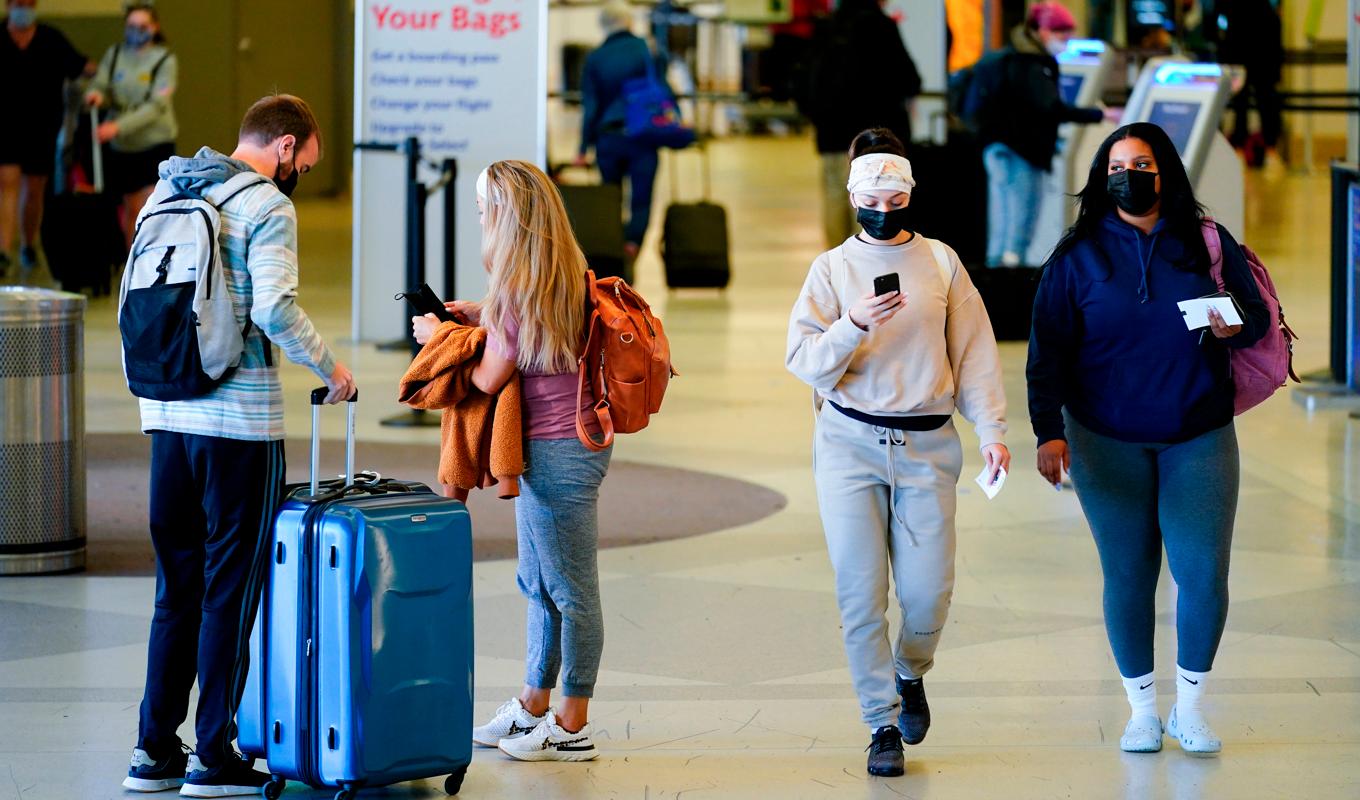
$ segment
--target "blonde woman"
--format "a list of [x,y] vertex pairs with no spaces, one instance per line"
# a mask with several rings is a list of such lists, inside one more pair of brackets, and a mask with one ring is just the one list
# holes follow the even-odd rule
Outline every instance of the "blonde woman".
[[[473,730],[473,741],[524,761],[586,761],[598,757],[587,718],[603,647],[603,625],[597,573],[597,505],[599,490],[609,465],[611,449],[593,453],[578,440],[576,431],[577,361],[584,342],[586,319],[585,262],[556,188],[540,169],[523,161],[498,161],[477,177],[477,199],[483,230],[483,263],[489,274],[488,294],[482,303],[451,302],[448,307],[470,323],[488,329],[485,353],[471,378],[481,392],[497,393],[518,369],[523,381],[526,469],[516,503],[519,560],[517,582],[528,603],[526,677],[522,693],[504,704],[489,723]],[[412,319],[416,338],[424,344],[440,322],[431,315]],[[560,671],[563,684],[562,704],[555,710],[550,702]]]

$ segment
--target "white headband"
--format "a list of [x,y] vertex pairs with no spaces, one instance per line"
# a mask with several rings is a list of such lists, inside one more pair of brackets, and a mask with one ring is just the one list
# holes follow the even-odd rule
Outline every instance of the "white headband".
[[476,181],[476,193],[478,198],[482,200],[485,205],[488,200],[488,181],[489,183],[488,171],[489,167],[482,170],[478,175]]
[[852,161],[847,189],[852,194],[866,191],[881,190],[891,190],[910,194],[916,186],[910,162],[901,156],[883,153],[874,153],[858,157]]

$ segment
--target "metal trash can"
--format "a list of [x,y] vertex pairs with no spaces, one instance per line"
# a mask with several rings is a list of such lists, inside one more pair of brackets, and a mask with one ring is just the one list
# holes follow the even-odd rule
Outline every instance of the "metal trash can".
[[0,571],[0,575],[70,572],[84,569],[86,555],[86,471],[84,445],[83,327],[86,298],[81,295],[35,288],[0,286]]

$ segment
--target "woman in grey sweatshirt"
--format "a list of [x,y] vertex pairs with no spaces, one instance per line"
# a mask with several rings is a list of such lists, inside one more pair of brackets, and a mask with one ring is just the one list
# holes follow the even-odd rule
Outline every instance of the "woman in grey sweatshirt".
[[[877,128],[860,134],[851,148],[850,198],[864,231],[816,259],[791,315],[786,362],[791,372],[814,388],[819,405],[813,456],[819,505],[832,564],[849,666],[864,720],[873,734],[868,767],[872,775],[902,775],[902,740],[914,745],[924,739],[931,720],[921,678],[930,669],[948,613],[954,577],[956,487],[962,467],[962,448],[951,417],[957,408],[975,427],[991,476],[1009,467],[1003,386],[997,347],[985,307],[952,249],[906,230],[904,215],[915,183],[900,142],[889,132]],[[886,616],[890,569],[904,620],[895,642],[890,644]],[[900,283],[900,292],[874,290],[875,279],[885,275]]]
[[126,9],[124,41],[113,46],[105,53],[87,95],[89,104],[110,109],[107,118],[97,130],[99,141],[108,145],[105,182],[107,190],[123,197],[122,217],[129,248],[137,217],[157,182],[160,164],[174,155],[177,126],[172,103],[177,81],[177,59],[167,48],[155,8],[148,4],[131,4]]

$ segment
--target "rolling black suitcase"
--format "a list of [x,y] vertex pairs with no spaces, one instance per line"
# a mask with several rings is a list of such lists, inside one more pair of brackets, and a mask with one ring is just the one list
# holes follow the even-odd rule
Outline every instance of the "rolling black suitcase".
[[969,268],[969,274],[986,307],[997,341],[1023,341],[1029,339],[1032,323],[1033,307],[1041,272],[1039,268],[1019,267],[1015,268]]
[[987,179],[980,145],[973,136],[952,131],[946,143],[915,142],[910,145],[910,156],[916,184],[908,211],[912,230],[950,245],[965,266],[972,268],[983,266],[986,254],[987,230]]
[[94,109],[88,115],[69,110],[60,136],[58,167],[45,207],[41,230],[41,239],[49,270],[63,290],[74,292],[89,288],[97,295],[109,295],[114,271],[126,258],[126,244],[118,216],[119,199],[104,191],[102,149],[95,136],[98,120]]
[[552,171],[574,232],[590,267],[598,277],[619,277],[629,284],[633,284],[633,270],[625,255],[625,231],[622,215],[622,185],[603,183],[568,183],[563,180],[568,167],[560,166]]
[[711,192],[707,151],[701,143],[700,154],[703,161],[704,199],[697,202],[683,203],[674,201],[677,179],[672,168],[671,180],[673,201],[667,208],[664,219],[661,252],[667,285],[671,288],[726,288],[731,278],[727,214],[724,207],[708,200]]

